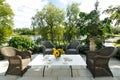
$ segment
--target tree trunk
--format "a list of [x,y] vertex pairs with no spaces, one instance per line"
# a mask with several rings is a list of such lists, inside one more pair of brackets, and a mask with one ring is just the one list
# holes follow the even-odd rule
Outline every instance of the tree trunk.
[[90,43],[90,51],[95,51],[96,49],[95,39],[93,38],[91,38],[89,39]]

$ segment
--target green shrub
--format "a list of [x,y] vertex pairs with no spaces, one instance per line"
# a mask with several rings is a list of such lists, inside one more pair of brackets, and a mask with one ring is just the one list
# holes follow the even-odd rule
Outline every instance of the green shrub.
[[43,51],[42,52],[42,47],[38,45],[36,45],[30,50],[34,53],[42,53]]
[[86,45],[80,45],[79,48],[79,52],[82,54],[86,54],[86,51],[89,51],[89,44],[84,44]]
[[4,59],[3,55],[0,54],[0,60],[3,60]]
[[95,40],[96,47],[97,49],[101,49],[103,46],[102,41],[100,40]]
[[13,37],[9,40],[8,44],[10,44],[8,45],[14,47],[20,50],[28,50],[32,49],[35,45],[34,41],[30,38],[26,36],[16,36],[18,37]]
[[116,58],[120,59],[120,47],[118,47],[118,50],[116,54]]
[[[0,52],[0,60],[3,60],[4,58],[4,57]],[[1,48],[2,48],[1,44],[0,47]]]
[[119,39],[115,42],[118,43],[120,44],[120,39]]

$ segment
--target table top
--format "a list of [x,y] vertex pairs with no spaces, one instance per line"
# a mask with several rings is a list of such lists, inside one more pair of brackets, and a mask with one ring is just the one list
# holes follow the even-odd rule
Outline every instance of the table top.
[[62,64],[62,66],[66,65],[79,66],[86,66],[86,64],[83,58],[79,55],[60,55],[62,56],[58,59],[60,60],[56,60],[56,59],[54,55],[45,55],[43,58],[43,55],[39,55],[35,57],[28,65],[33,66],[37,66],[44,65],[42,66],[47,65],[56,65],[57,67],[57,65],[61,66]]

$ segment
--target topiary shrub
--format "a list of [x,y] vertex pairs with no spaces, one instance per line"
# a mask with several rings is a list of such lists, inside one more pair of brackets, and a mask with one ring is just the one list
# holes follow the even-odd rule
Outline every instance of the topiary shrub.
[[8,45],[16,48],[20,50],[31,50],[35,45],[34,41],[30,38],[26,36],[16,36],[18,37],[13,37],[9,40]]

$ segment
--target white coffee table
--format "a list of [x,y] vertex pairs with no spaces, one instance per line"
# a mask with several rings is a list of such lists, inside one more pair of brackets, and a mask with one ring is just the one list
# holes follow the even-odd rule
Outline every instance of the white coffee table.
[[[72,66],[86,66],[86,63],[80,55],[62,55],[59,60],[55,60],[57,59],[53,56],[55,55],[45,55],[43,58],[43,55],[39,55],[37,56],[27,65],[32,66],[44,66],[43,71],[43,78],[44,76],[45,67],[50,65],[53,66],[51,65],[58,66],[66,66],[66,65],[70,66],[71,72],[71,77],[73,77]],[[64,61],[67,60],[66,62]]]

